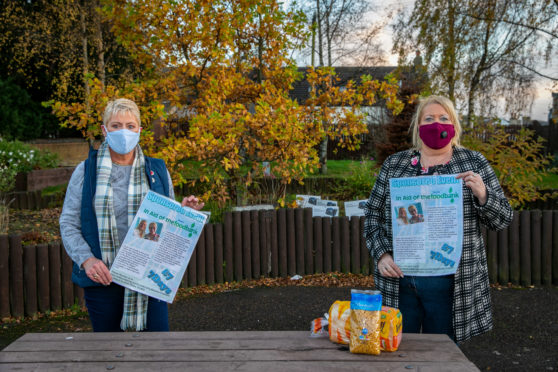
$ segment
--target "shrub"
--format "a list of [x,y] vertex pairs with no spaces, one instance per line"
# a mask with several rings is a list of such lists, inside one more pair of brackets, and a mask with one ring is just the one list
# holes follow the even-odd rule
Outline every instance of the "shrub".
[[543,154],[543,137],[534,138],[534,131],[524,128],[515,133],[506,133],[505,127],[494,123],[482,124],[475,123],[473,129],[468,129],[463,137],[463,146],[481,152],[487,159],[493,168],[506,195],[514,208],[521,208],[528,202],[546,198],[536,188],[536,183],[542,179],[543,175],[548,174],[547,167],[551,162],[551,157]]
[[370,160],[362,160],[359,162],[355,162],[349,165],[349,175],[345,178],[344,182],[334,188],[334,192],[337,198],[343,200],[364,199],[368,198],[376,180],[379,172],[379,168],[375,161],[371,158]]
[[14,185],[16,174],[22,172],[28,172],[34,169],[42,169],[53,168],[58,165],[58,156],[47,151],[41,151],[18,141],[7,141],[0,139],[0,193],[5,193],[11,191]]

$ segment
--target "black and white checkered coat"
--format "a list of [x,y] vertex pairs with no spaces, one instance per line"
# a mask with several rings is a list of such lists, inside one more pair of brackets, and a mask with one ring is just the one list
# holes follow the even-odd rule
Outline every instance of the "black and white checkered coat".
[[[493,326],[491,308],[487,261],[480,228],[481,224],[492,230],[504,229],[512,221],[513,211],[504,195],[495,173],[484,156],[477,152],[454,146],[451,161],[439,169],[440,174],[455,174],[470,171],[480,174],[486,186],[488,195],[486,204],[481,207],[469,188],[463,186],[463,206],[464,230],[462,258],[455,274],[453,308],[453,325],[456,341],[460,342],[490,330]],[[384,305],[398,308],[398,278],[387,278],[380,275],[377,266],[378,259],[386,252],[393,254],[392,241],[391,212],[389,178],[412,177],[417,175],[420,161],[414,166],[410,163],[415,156],[420,160],[420,153],[415,150],[407,150],[392,155],[385,160],[366,206],[365,236],[368,250],[376,262],[374,273],[376,288],[382,292]]]

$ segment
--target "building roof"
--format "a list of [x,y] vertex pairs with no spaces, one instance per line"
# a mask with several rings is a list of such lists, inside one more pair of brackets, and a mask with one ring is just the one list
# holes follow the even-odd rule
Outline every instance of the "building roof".
[[[357,84],[360,80],[360,76],[365,75],[371,75],[373,79],[379,80],[383,80],[385,76],[392,72],[396,69],[396,66],[378,66],[350,67],[343,66],[339,67],[334,67],[336,74],[340,80],[336,85],[343,86],[350,80],[353,80]],[[310,86],[306,79],[306,75],[307,67],[299,67],[298,71],[304,74],[302,79],[293,84],[293,88],[290,92],[291,98],[296,99],[299,104],[303,104],[309,97],[309,90]]]

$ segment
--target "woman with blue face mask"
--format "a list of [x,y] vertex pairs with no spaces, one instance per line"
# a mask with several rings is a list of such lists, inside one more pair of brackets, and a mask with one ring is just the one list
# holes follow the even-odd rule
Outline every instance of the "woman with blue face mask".
[[[151,190],[171,198],[175,197],[170,176],[164,162],[144,155],[139,144],[141,130],[139,109],[133,101],[121,98],[108,103],[104,112],[102,130],[105,140],[96,151],[91,149],[88,158],[77,166],[69,182],[60,221],[61,235],[66,250],[73,262],[72,280],[84,289],[84,297],[94,331],[109,332],[124,330],[169,331],[167,303],[114,284],[109,270],[145,194]],[[182,200],[182,205],[199,210],[205,205],[192,195]]]
[[[413,139],[413,148],[389,156],[384,162],[365,208],[365,233],[367,247],[375,261],[374,279],[376,288],[382,292],[384,305],[400,309],[403,319],[403,333],[430,333],[447,334],[456,341],[461,342],[492,329],[492,320],[487,261],[481,230],[481,225],[494,230],[504,229],[511,221],[513,213],[493,170],[484,156],[478,152],[468,150],[460,145],[461,127],[453,103],[445,97],[430,96],[422,99],[418,105],[410,127]],[[454,274],[437,276],[418,276],[406,275],[394,261],[393,256],[392,210],[389,184],[391,178],[416,177],[440,174],[455,174],[462,184],[463,198],[463,241],[461,258]],[[415,205],[408,207],[412,215],[411,223],[427,221],[428,216],[419,215]]]

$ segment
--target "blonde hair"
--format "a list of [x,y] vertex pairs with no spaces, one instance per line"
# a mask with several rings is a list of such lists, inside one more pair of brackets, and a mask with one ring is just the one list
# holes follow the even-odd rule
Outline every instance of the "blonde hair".
[[103,123],[106,127],[113,115],[121,113],[130,113],[136,118],[138,126],[141,125],[140,116],[140,112],[138,107],[134,101],[124,98],[120,98],[109,102],[106,107],[104,111],[103,118]]
[[415,205],[410,205],[408,208],[408,210],[411,214],[411,210],[413,210],[417,212],[418,214],[418,211]]
[[423,143],[419,135],[419,127],[423,111],[428,105],[435,104],[440,104],[448,114],[453,125],[454,125],[455,135],[451,141],[452,146],[460,147],[460,138],[462,130],[453,102],[447,98],[442,96],[431,95],[427,97],[421,98],[412,119],[411,125],[409,129],[412,135],[412,141],[414,149],[420,150]]

